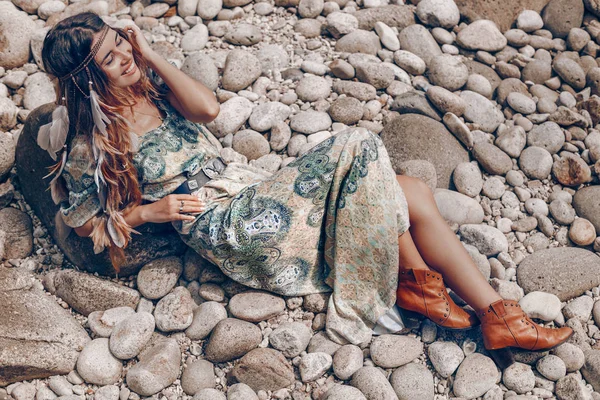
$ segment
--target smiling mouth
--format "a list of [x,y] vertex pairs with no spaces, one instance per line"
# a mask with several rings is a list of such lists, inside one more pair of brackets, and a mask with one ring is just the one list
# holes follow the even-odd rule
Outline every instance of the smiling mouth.
[[131,73],[135,68],[135,67],[134,63],[133,58],[128,68],[124,71],[122,75],[127,75]]

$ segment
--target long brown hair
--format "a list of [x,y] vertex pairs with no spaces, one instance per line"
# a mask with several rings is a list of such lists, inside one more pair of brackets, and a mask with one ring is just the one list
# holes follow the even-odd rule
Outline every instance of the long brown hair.
[[[106,126],[108,137],[104,136],[95,130],[90,102],[87,98],[88,79],[85,69],[74,76],[75,83],[71,78],[64,81],[58,80],[57,87],[59,102],[65,97],[70,123],[65,152],[69,151],[70,145],[75,136],[85,135],[91,145],[94,140],[96,145],[104,154],[104,161],[100,168],[107,183],[106,213],[93,219],[93,230],[90,236],[94,243],[95,250],[109,247],[109,254],[114,267],[117,272],[125,260],[123,249],[115,245],[107,231],[107,217],[111,216],[118,235],[124,238],[124,249],[131,240],[132,227],[127,224],[122,216],[141,203],[142,198],[136,171],[132,161],[131,144],[128,123],[120,114],[129,107],[133,114],[133,107],[139,98],[157,99],[163,94],[159,88],[147,75],[147,66],[135,41],[130,41],[134,60],[141,73],[141,77],[138,82],[126,88],[116,87],[110,80],[94,59],[88,65],[94,87],[99,97],[100,107],[112,122]],[[90,53],[95,34],[101,31],[106,25],[98,15],[90,12],[85,12],[60,21],[49,31],[44,41],[42,52],[43,63],[47,72],[57,77],[62,77],[72,72]],[[61,170],[62,162],[59,156],[59,162],[51,168],[51,174]],[[125,40],[129,40],[123,30],[112,28]]]

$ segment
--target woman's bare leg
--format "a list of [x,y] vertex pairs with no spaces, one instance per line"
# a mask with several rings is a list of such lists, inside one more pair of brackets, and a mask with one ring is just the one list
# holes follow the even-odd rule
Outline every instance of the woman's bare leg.
[[482,275],[464,247],[439,212],[433,194],[427,185],[421,180],[406,176],[396,176],[404,192],[408,204],[410,224],[409,231],[399,237],[400,253],[400,264],[410,268],[424,268],[428,266],[442,274],[446,284],[474,309],[478,310],[486,307],[501,298]]

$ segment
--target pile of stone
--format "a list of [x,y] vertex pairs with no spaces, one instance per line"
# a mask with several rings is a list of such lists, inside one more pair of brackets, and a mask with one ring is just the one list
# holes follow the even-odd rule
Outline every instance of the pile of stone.
[[[596,59],[600,45],[600,6],[589,0],[508,0],[496,3],[473,0],[420,0],[411,5],[385,0],[276,0],[272,3],[247,0],[169,0],[164,2],[105,0],[93,1],[15,0],[0,2],[0,35],[5,38],[0,53],[0,261],[0,387],[0,399],[138,399],[142,397],[177,399],[449,399],[600,399],[600,179],[600,69]],[[328,294],[286,298],[249,289],[233,282],[190,250],[183,257],[149,251],[156,259],[143,265],[135,277],[108,280],[69,268],[53,228],[41,199],[23,195],[41,189],[35,180],[19,178],[14,171],[16,142],[22,131],[35,132],[50,109],[39,107],[56,99],[50,76],[43,71],[40,47],[49,28],[64,18],[89,9],[116,27],[136,23],[157,52],[217,93],[222,113],[206,126],[224,145],[223,155],[275,172],[325,139],[350,126],[364,127],[382,136],[397,173],[419,177],[432,188],[440,211],[457,233],[483,275],[503,298],[518,301],[527,315],[548,326],[570,326],[576,332],[568,342],[547,353],[517,352],[517,363],[500,372],[484,349],[478,331],[453,335],[425,320],[418,329],[379,336],[358,346],[335,344],[325,333]],[[43,169],[33,152],[17,161],[21,171]],[[92,272],[95,265],[76,265]]]

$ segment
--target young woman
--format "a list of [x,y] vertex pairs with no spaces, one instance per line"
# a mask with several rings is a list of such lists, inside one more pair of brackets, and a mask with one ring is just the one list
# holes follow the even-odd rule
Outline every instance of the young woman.
[[[532,350],[547,350],[565,341],[572,333],[571,328],[549,329],[537,325],[524,314],[516,302],[502,300],[481,275],[468,254],[439,213],[430,189],[418,179],[395,175],[385,149],[379,137],[361,128],[348,128],[321,143],[273,175],[230,159],[229,153],[202,124],[216,119],[220,105],[211,91],[161,58],[151,49],[136,25],[123,30],[111,29],[97,16],[87,12],[59,22],[46,36],[42,54],[46,70],[58,78],[59,106],[53,114],[53,122],[41,128],[38,143],[60,161],[54,166],[53,197],[61,206],[58,219],[74,229],[78,235],[91,237],[98,252],[107,246],[116,265],[139,224],[172,222],[186,244],[219,267],[229,277],[248,286],[290,296],[333,291],[328,304],[327,333],[336,342],[357,344],[369,339],[374,330],[392,326],[396,302],[406,322],[419,314],[448,329],[469,329],[481,322],[486,347],[504,366],[511,362],[510,353],[497,350],[517,347]],[[457,306],[448,295],[444,281],[478,313],[474,314]],[[149,79],[150,69],[164,80],[162,87]]]

